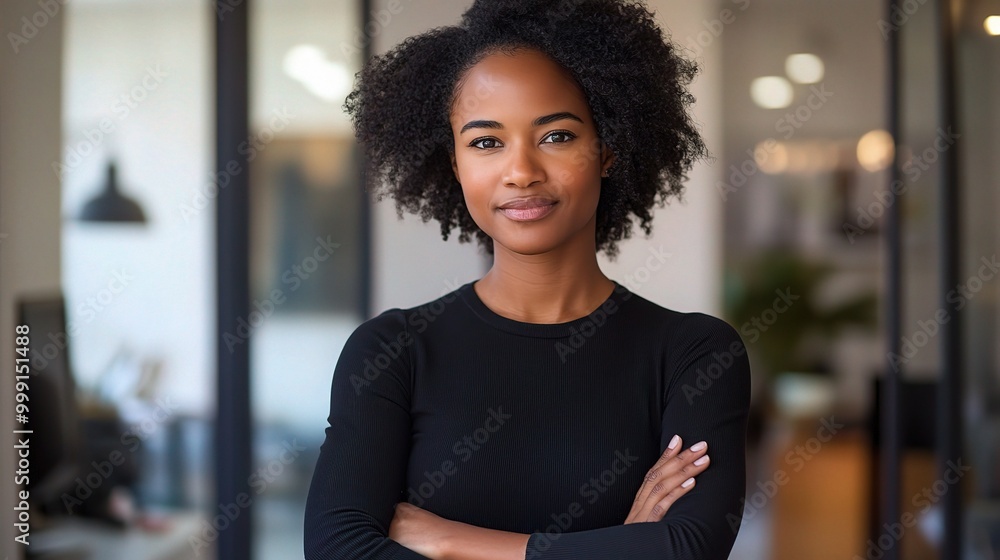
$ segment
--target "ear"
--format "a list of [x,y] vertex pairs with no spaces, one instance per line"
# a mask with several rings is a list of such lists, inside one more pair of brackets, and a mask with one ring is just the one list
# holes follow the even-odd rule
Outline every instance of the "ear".
[[459,176],[455,152],[451,150],[450,155],[450,159],[454,175],[455,175],[456,179],[459,183],[461,182]]
[[601,146],[602,161],[601,168],[602,172],[602,176],[607,176],[606,174],[608,170],[613,164],[615,160],[615,155],[613,151],[602,141]]

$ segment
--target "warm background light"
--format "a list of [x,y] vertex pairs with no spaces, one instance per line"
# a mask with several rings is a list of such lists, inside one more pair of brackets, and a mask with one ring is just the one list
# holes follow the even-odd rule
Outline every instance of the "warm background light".
[[811,84],[820,82],[823,78],[824,74],[824,65],[821,59],[817,55],[806,53],[799,53],[788,56],[785,63],[786,73],[792,81],[803,84]]
[[770,109],[789,107],[793,98],[793,89],[791,84],[787,79],[777,76],[758,77],[751,83],[751,97],[758,106]]
[[892,136],[885,130],[875,129],[862,136],[857,145],[857,156],[859,164],[866,170],[872,172],[884,169],[890,165],[894,156],[894,144]]
[[754,151],[754,158],[757,165],[764,173],[772,175],[780,174],[787,171],[789,162],[789,156],[787,147],[784,143],[778,142],[774,144],[770,151],[767,147],[767,142],[761,141],[756,147]]
[[984,27],[989,34],[995,36],[1000,35],[1000,15],[993,15],[986,18],[984,22]]
[[349,91],[352,84],[352,75],[344,64],[328,60],[324,51],[313,45],[302,44],[294,47],[287,52],[283,60],[283,68],[286,74],[302,83],[311,93],[322,99],[333,102],[342,101]]

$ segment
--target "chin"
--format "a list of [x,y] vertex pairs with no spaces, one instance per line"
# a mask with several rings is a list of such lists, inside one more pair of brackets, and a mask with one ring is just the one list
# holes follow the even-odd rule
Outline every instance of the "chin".
[[518,236],[507,235],[499,237],[493,237],[494,247],[494,253],[496,253],[497,247],[501,247],[506,250],[517,254],[528,255],[544,254],[558,248],[561,244],[560,240],[555,239],[550,236],[535,233]]

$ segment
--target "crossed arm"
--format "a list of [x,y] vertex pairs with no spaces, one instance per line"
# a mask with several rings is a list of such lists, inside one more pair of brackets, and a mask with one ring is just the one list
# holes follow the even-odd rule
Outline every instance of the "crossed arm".
[[[531,535],[483,528],[443,518],[403,501],[396,506],[388,537],[414,551],[434,560],[525,560],[528,555],[527,548]],[[681,438],[676,437],[647,474],[624,524],[660,521],[671,505],[693,488],[694,478],[708,467],[710,459],[707,455],[707,446],[694,445],[699,449],[683,449]]]
[[[305,560],[363,559],[396,560],[475,560],[483,559],[540,560],[604,560],[614,558],[661,558],[665,560],[726,560],[740,526],[746,479],[745,437],[750,395],[750,370],[745,348],[735,329],[720,320],[703,314],[689,314],[671,351],[677,358],[666,392],[660,449],[665,452],[674,433],[687,442],[706,441],[712,451],[710,463],[695,471],[692,464],[674,466],[688,469],[680,480],[697,473],[697,483],[684,488],[685,500],[676,492],[677,474],[647,478],[636,497],[644,505],[622,525],[560,534],[534,533],[530,535],[493,530],[444,519],[406,503],[402,492],[386,492],[386,488],[405,488],[405,466],[409,452],[410,422],[406,390],[407,365],[388,368],[372,381],[357,375],[379,350],[379,342],[395,337],[393,329],[381,333],[373,322],[370,329],[356,331],[346,343],[333,378],[329,424],[307,499],[305,518]],[[662,497],[674,489],[674,500],[664,514]]]

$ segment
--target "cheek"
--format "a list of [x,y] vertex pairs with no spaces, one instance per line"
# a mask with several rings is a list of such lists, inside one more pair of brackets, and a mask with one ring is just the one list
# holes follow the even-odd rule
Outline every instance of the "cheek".
[[477,161],[474,157],[464,161],[460,156],[456,161],[464,195],[471,209],[473,204],[480,205],[489,203],[492,199],[496,185],[500,183],[500,174],[490,166],[488,161]]
[[600,184],[600,163],[599,152],[581,142],[578,148],[563,155],[556,160],[556,176],[560,183],[567,185],[593,184]]
[[493,184],[482,170],[460,169],[462,179],[461,185],[467,209],[474,221],[481,224],[484,219],[488,219],[488,214],[493,195]]
[[567,159],[554,168],[551,178],[560,185],[565,191],[573,193],[575,198],[586,200],[593,198],[595,202],[599,198],[601,181],[599,167],[593,162],[588,160],[581,154],[577,158]]

